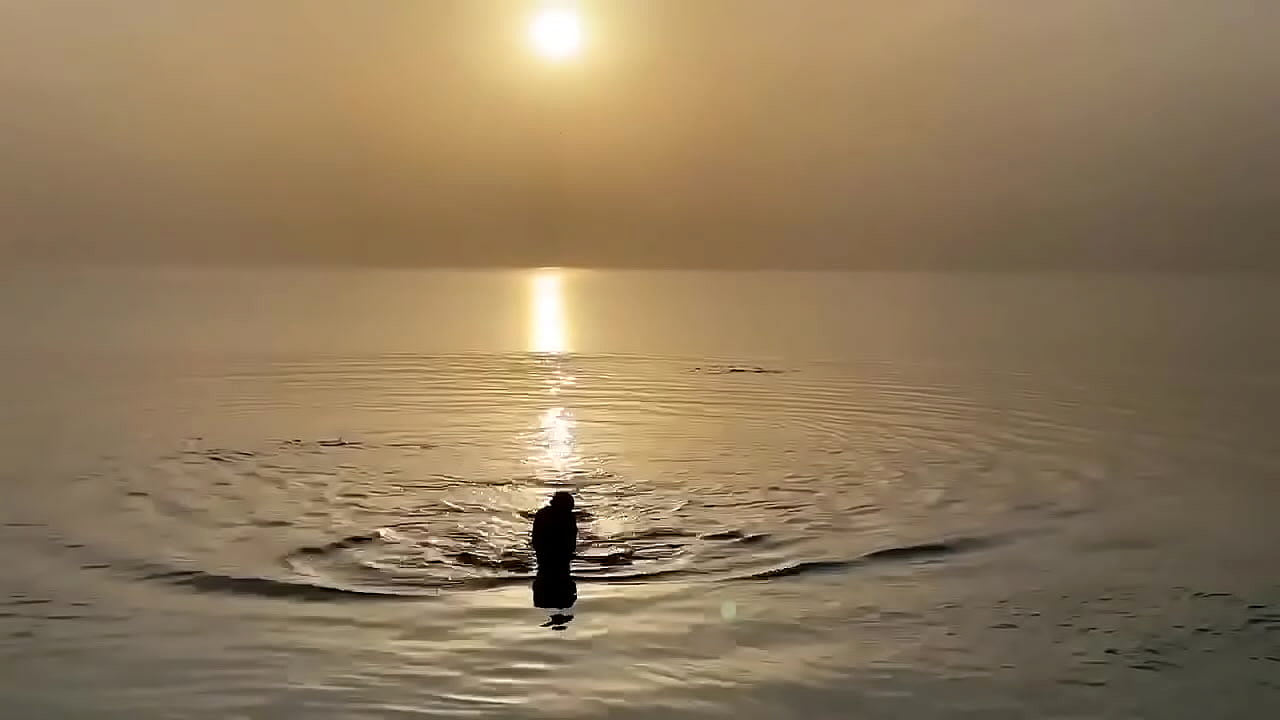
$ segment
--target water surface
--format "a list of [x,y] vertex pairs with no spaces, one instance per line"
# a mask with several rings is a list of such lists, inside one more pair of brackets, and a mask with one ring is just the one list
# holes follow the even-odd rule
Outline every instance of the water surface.
[[[1280,418],[1280,335],[1270,320],[1280,294],[1269,278],[1228,276],[284,271],[14,271],[5,279],[0,533],[8,572],[0,584],[0,697],[17,717],[218,718],[796,716],[1030,717],[1270,717],[1280,706],[1280,586],[1275,579],[1280,461],[1272,436]],[[533,602],[530,514],[559,488],[578,496],[584,548],[573,570],[579,600],[559,630]]]

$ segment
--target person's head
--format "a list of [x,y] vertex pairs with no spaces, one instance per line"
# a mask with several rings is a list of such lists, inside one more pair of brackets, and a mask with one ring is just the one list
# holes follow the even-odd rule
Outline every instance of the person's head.
[[559,491],[554,493],[550,501],[551,508],[563,511],[571,511],[574,507],[574,500],[572,495],[566,491]]

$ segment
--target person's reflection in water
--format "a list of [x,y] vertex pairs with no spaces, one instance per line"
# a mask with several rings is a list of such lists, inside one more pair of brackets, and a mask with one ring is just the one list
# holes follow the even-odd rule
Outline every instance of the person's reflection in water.
[[574,499],[570,493],[561,491],[554,494],[548,506],[541,509],[535,515],[531,539],[537,562],[537,573],[533,583],[534,604],[536,608],[561,611],[553,613],[543,626],[562,631],[573,618],[567,611],[575,605],[577,598],[576,584],[570,573],[571,563],[576,550],[577,528],[574,512]]
[[576,583],[571,576],[550,577],[539,574],[533,581],[534,606],[539,608],[553,611],[542,626],[562,631],[575,618],[569,611],[576,602],[577,596]]

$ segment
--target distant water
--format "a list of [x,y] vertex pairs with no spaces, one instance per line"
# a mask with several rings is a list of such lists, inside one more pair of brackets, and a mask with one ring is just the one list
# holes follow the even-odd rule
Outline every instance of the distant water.
[[[0,289],[0,544],[0,702],[12,718],[785,717],[1052,717],[1273,718],[1280,709],[1280,322],[1280,284],[1263,276],[327,271],[9,270]],[[578,603],[554,622],[533,603],[530,516],[559,488],[576,493],[584,546],[573,570]]]

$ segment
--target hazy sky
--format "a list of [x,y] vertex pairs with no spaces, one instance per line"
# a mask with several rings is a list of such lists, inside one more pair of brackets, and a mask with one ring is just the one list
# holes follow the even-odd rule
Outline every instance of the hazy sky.
[[536,0],[0,0],[0,253],[9,258],[340,262],[403,265],[548,265],[843,267],[1280,266],[1280,3],[1275,0],[579,0],[590,44],[576,61],[554,65],[531,53],[524,33]]

